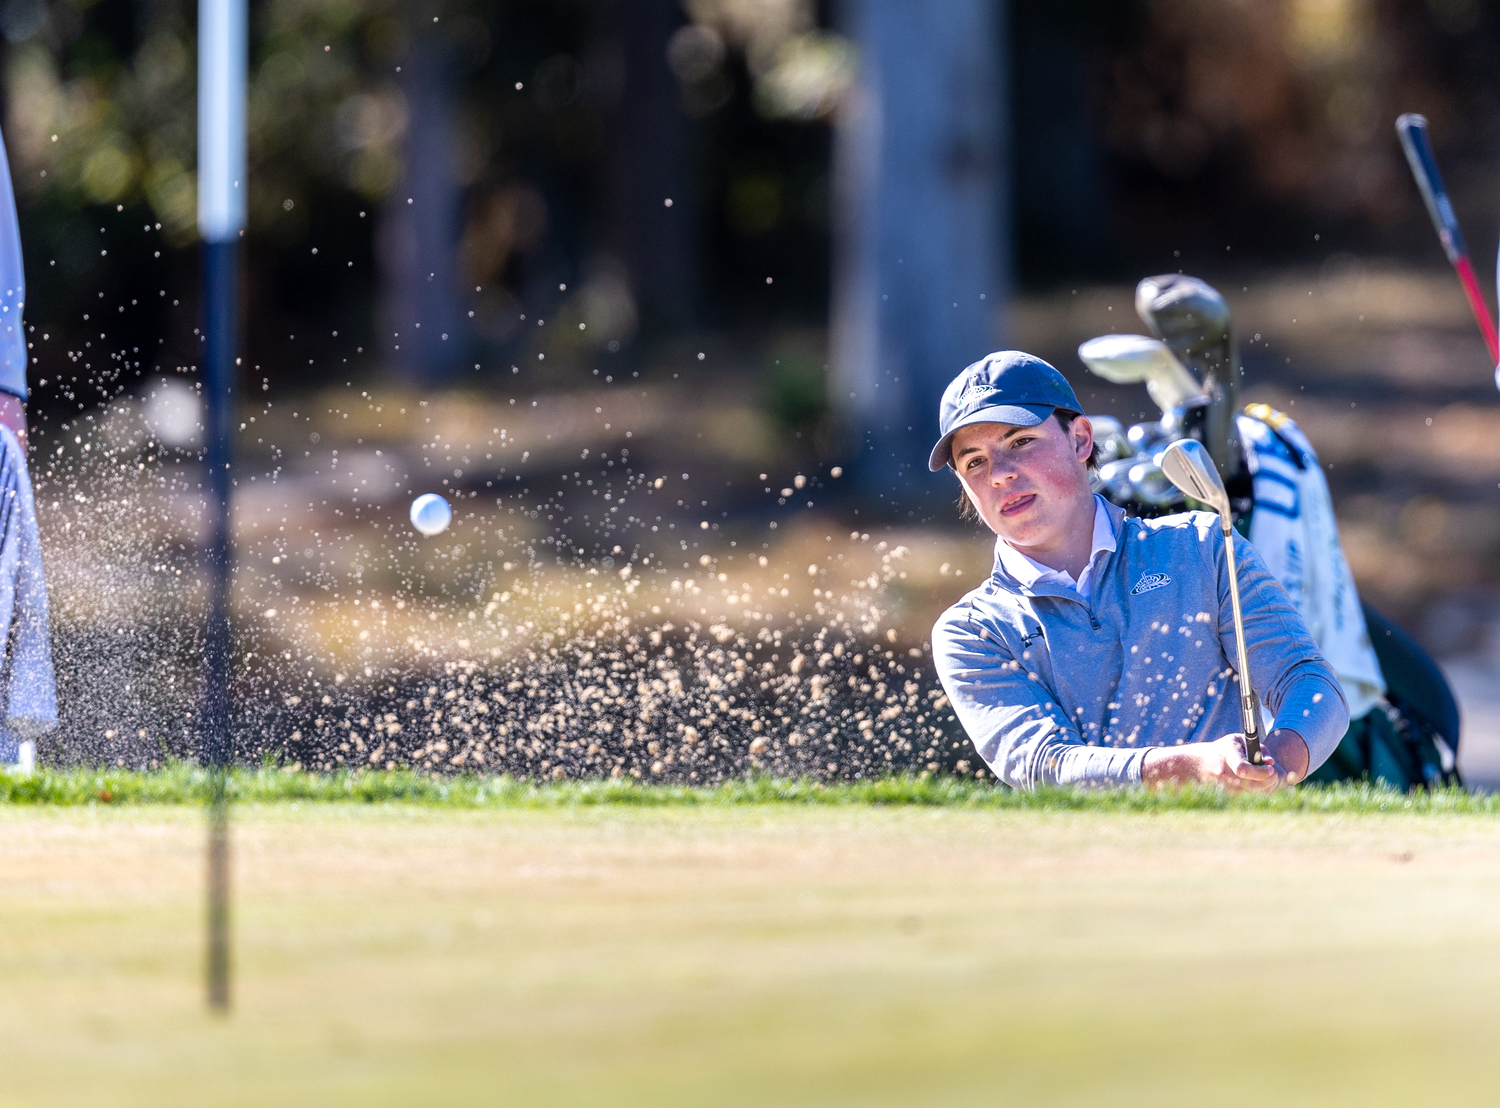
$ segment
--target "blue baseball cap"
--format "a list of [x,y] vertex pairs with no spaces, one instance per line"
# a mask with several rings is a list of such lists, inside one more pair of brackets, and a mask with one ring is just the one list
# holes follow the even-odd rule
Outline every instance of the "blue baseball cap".
[[1021,351],[997,351],[965,368],[945,389],[940,408],[940,438],[930,454],[929,467],[934,473],[951,464],[951,444],[954,433],[960,428],[979,423],[997,423],[1026,427],[1039,425],[1057,409],[1081,415],[1081,408],[1073,389],[1059,371],[1041,359]]

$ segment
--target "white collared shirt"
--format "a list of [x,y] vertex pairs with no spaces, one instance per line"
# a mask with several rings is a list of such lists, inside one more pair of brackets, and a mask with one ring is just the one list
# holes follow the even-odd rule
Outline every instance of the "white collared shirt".
[[1089,561],[1076,581],[1068,572],[1043,565],[1010,546],[1002,539],[997,539],[996,548],[997,558],[1008,574],[1026,588],[1033,588],[1038,584],[1059,584],[1074,590],[1087,602],[1091,597],[1092,578],[1103,554],[1117,550],[1117,540],[1102,497],[1095,493],[1095,512],[1092,537],[1092,549]]

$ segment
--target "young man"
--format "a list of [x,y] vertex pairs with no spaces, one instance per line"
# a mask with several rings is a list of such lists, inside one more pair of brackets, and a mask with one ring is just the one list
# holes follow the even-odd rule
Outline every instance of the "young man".
[[1208,513],[1186,513],[1153,520],[1131,519],[1090,491],[1092,431],[1069,384],[1052,366],[1028,354],[1005,350],[967,367],[945,390],[930,469],[954,468],[969,502],[997,536],[994,573],[940,618],[933,631],[934,656],[943,687],[982,758],[1010,786],[1213,783],[1230,790],[1269,791],[1301,780],[1328,757],[1347,727],[1349,716],[1339,685],[1287,596],[1246,541],[1234,537],[1252,685],[1277,723],[1263,742],[1265,765],[1247,761],[1241,729],[1227,563],[1217,518]]

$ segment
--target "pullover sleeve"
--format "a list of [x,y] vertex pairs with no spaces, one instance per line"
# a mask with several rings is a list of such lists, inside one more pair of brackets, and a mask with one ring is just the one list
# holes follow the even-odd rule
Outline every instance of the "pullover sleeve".
[[938,675],[954,710],[978,752],[998,778],[1013,788],[1027,790],[1046,785],[1094,787],[1139,784],[1146,750],[1088,746],[1043,685],[1008,648],[983,631],[971,618],[966,604],[946,612],[933,629],[933,650]]
[[22,320],[25,297],[25,280],[17,212],[11,176],[3,140],[0,138],[0,390],[26,400],[28,396],[27,377],[28,356]]
[[50,649],[50,630],[45,576],[42,561],[32,487],[19,443],[8,428],[0,427],[0,628],[6,629],[5,649],[0,656],[0,723],[10,738],[31,739],[57,726],[55,680]]
[[[1307,743],[1310,773],[1327,760],[1348,728],[1349,712],[1340,684],[1282,586],[1270,575],[1255,548],[1237,533],[1233,535],[1252,687],[1275,718],[1275,726],[1295,731]],[[1222,649],[1232,668],[1238,664],[1226,558],[1222,538],[1215,521],[1210,546],[1219,585],[1220,608],[1218,626]]]

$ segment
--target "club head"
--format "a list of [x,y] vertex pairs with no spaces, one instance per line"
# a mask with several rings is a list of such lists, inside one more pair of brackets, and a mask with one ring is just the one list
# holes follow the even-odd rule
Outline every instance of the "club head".
[[1182,274],[1167,274],[1145,278],[1137,284],[1135,305],[1139,317],[1188,364],[1201,371],[1212,372],[1219,370],[1217,363],[1232,333],[1232,319],[1229,307],[1222,294],[1202,280]]
[[1156,446],[1165,444],[1168,440],[1164,437],[1160,421],[1146,421],[1132,425],[1126,432],[1126,440],[1133,453],[1150,454]]
[[1078,348],[1079,357],[1091,372],[1112,382],[1122,384],[1145,383],[1152,400],[1165,412],[1202,395],[1202,390],[1192,375],[1163,341],[1145,336],[1121,334],[1101,336],[1087,341]]
[[1128,474],[1133,499],[1157,508],[1166,508],[1180,502],[1181,496],[1162,469],[1153,461],[1141,461],[1134,464]]
[[1171,443],[1161,457],[1161,470],[1171,482],[1189,498],[1211,506],[1220,515],[1221,525],[1227,530],[1233,523],[1228,495],[1212,459],[1203,445],[1195,440],[1185,439]]
[[1183,274],[1166,274],[1143,279],[1137,286],[1135,307],[1139,316],[1201,383],[1199,391],[1209,397],[1201,434],[1222,475],[1227,478],[1239,472],[1242,465],[1235,418],[1238,413],[1240,369],[1231,313],[1225,298],[1205,281]]
[[1124,435],[1124,425],[1116,418],[1109,415],[1098,415],[1085,413],[1093,428],[1095,440],[1114,434]]
[[1134,493],[1130,478],[1130,471],[1138,463],[1134,457],[1112,459],[1105,463],[1096,471],[1094,479],[1098,484],[1093,491],[1102,492],[1114,503],[1123,505],[1129,501]]
[[1107,461],[1129,457],[1136,452],[1129,444],[1125,430],[1121,423],[1113,417],[1105,415],[1094,416],[1088,416],[1093,427],[1094,439],[1101,465]]

